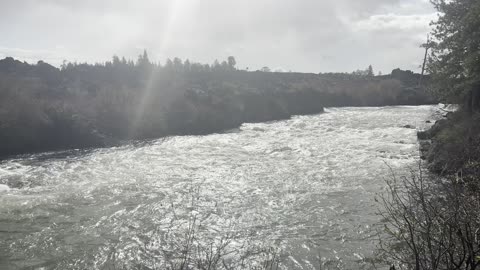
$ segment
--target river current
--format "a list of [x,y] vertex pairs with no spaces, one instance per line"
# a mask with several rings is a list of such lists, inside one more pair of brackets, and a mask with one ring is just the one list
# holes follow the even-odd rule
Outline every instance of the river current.
[[375,199],[382,192],[391,169],[401,174],[418,165],[419,156],[416,131],[428,127],[426,120],[433,119],[438,106],[399,106],[372,108],[329,108],[324,114],[292,117],[288,120],[263,123],[243,124],[240,128],[223,133],[203,136],[179,136],[130,144],[120,147],[27,155],[0,162],[0,184],[9,186],[10,190],[0,192],[0,269],[168,269],[175,261],[179,266],[184,260],[199,263],[211,254],[222,254],[221,264],[248,269],[275,262],[282,269],[371,269],[382,220],[376,213],[379,206]]

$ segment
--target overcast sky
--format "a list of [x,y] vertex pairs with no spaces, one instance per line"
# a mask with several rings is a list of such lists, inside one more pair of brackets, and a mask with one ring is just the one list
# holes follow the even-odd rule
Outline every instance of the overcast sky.
[[178,57],[204,63],[212,63],[215,59],[224,60],[230,55],[236,56],[239,68],[258,69],[265,66],[275,69],[309,72],[352,71],[372,64],[375,71],[389,72],[396,67],[418,71],[424,52],[419,46],[426,40],[430,21],[436,18],[435,11],[428,0],[204,0],[0,0],[0,58],[11,56],[31,63],[41,60],[58,65],[64,60],[83,62],[98,62],[110,59],[114,54],[134,59],[146,48],[152,60],[163,62],[168,58]]

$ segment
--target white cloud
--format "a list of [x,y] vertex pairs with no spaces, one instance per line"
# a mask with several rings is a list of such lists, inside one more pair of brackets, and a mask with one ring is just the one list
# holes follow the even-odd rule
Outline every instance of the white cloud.
[[436,13],[426,14],[400,15],[391,13],[389,14],[373,15],[364,20],[359,21],[354,24],[355,30],[360,31],[382,31],[386,30],[390,31],[401,30],[417,30],[428,31],[429,27],[429,23],[437,18]]
[[13,56],[17,59],[23,61],[34,64],[39,60],[42,60],[54,65],[59,66],[62,62],[64,60],[72,57],[72,54],[66,52],[64,48],[59,47],[54,50],[41,50],[43,49],[35,50],[19,48],[4,47],[0,46],[0,58],[4,58],[6,57]]
[[[146,48],[153,60],[164,62],[166,57],[176,57],[210,63],[215,59],[223,59],[233,54],[241,66],[257,69],[265,66],[282,67],[286,70],[314,72],[349,71],[373,64],[384,72],[396,67],[410,68],[418,53],[418,44],[428,31],[428,23],[432,19],[433,9],[425,0],[343,0],[331,1],[309,0],[248,0],[236,1],[214,0],[82,0],[2,0],[0,22],[1,46],[9,48],[23,48],[31,53],[3,49],[0,53],[31,59],[61,62],[65,58],[69,60],[94,62],[109,60],[113,54],[134,58]],[[369,50],[374,45],[375,51]]]

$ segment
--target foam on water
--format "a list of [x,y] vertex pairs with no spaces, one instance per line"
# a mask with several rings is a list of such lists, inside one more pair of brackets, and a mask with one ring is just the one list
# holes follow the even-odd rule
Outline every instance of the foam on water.
[[0,192],[6,192],[10,190],[9,186],[1,184],[0,185]]
[[[365,258],[370,258],[375,247],[376,229],[380,222],[374,197],[384,186],[383,178],[388,177],[389,167],[401,172],[416,164],[418,157],[416,130],[403,127],[408,124],[423,130],[426,126],[425,121],[437,110],[436,106],[402,107],[376,108],[330,108],[320,115],[294,117],[289,120],[266,123],[244,124],[235,132],[202,136],[180,136],[106,149],[43,154],[3,161],[0,165],[0,191],[4,185],[15,188],[0,197],[0,268],[49,267],[56,269],[68,269],[80,265],[97,268],[113,248],[127,261],[135,257],[137,246],[146,246],[145,239],[152,239],[153,232],[176,228],[181,229],[193,214],[201,220],[202,224],[198,237],[208,240],[231,231],[235,232],[237,242],[243,237],[255,242],[281,247],[284,256],[283,267],[290,269],[311,269],[320,262],[340,268],[369,268]],[[161,248],[166,244],[149,242],[153,248]],[[191,194],[197,194],[193,206]]]

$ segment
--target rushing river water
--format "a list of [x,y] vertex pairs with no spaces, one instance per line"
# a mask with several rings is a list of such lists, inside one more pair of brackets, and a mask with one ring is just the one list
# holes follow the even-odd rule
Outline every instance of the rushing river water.
[[283,269],[331,269],[370,269],[381,220],[375,213],[379,207],[374,199],[384,186],[384,179],[389,176],[389,167],[401,173],[416,164],[419,156],[415,128],[403,127],[408,124],[422,130],[436,110],[436,106],[353,108],[332,108],[319,115],[294,117],[290,120],[242,125],[238,130],[205,136],[180,136],[106,149],[32,155],[0,162],[0,184],[8,185],[11,189],[0,193],[0,269],[163,269],[189,244],[189,259],[206,257],[210,250],[220,250],[226,264],[233,262],[247,255],[244,268],[253,268],[256,263],[275,258]]

